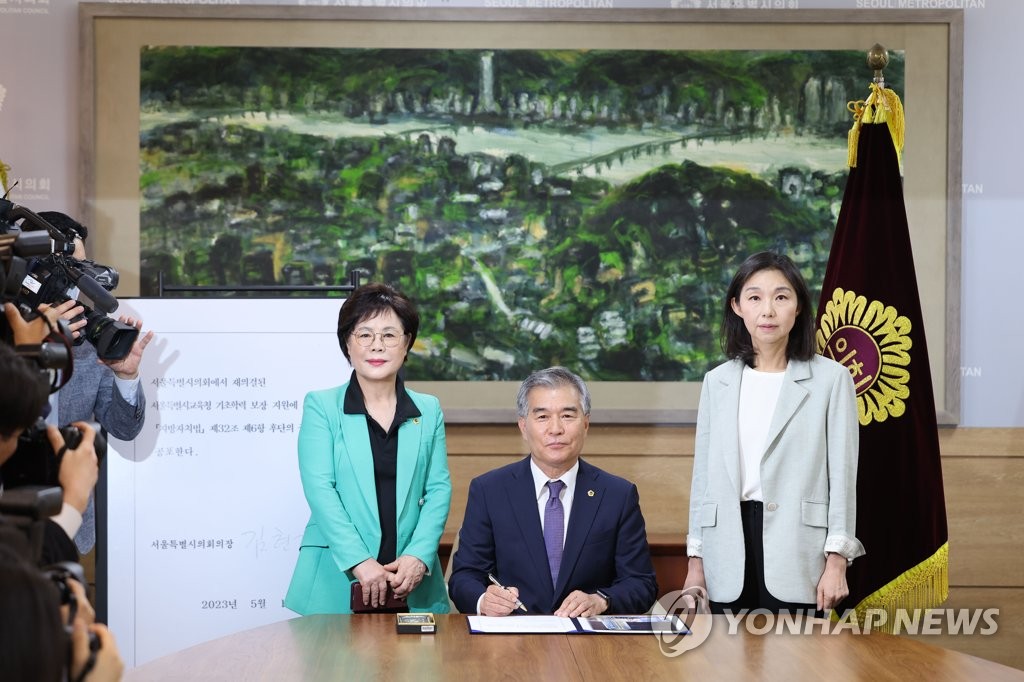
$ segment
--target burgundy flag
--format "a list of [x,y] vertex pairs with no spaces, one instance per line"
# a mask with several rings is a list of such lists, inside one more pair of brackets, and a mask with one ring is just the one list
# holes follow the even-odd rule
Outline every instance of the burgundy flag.
[[903,143],[903,109],[894,92],[873,84],[873,93],[860,109],[850,137],[850,170],[819,301],[817,339],[819,352],[849,367],[856,388],[860,433],[856,533],[868,553],[853,562],[848,571],[850,594],[838,611],[854,608],[861,623],[868,608],[888,611],[887,625],[873,627],[884,630],[894,625],[896,609],[932,608],[948,597],[948,538],[934,396],[903,193],[899,154]]

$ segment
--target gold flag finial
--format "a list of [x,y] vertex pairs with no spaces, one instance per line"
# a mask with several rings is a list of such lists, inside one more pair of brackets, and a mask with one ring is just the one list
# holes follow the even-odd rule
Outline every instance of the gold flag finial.
[[888,51],[881,45],[876,42],[867,53],[867,61],[868,67],[874,71],[873,82],[884,88],[884,79],[883,70],[888,65],[889,59]]
[[900,167],[902,172],[902,153],[904,145],[905,125],[903,106],[897,94],[892,90],[885,87],[883,71],[889,61],[889,51],[880,44],[876,43],[867,51],[867,65],[874,71],[870,94],[867,99],[848,103],[848,110],[854,114],[854,124],[848,134],[848,166],[852,168],[857,166],[857,149],[861,123],[887,123],[890,131]]

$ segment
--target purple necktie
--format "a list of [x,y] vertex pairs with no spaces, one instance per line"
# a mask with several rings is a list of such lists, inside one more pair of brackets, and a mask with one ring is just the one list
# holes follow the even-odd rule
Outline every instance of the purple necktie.
[[556,584],[563,550],[564,518],[564,509],[559,496],[561,491],[565,487],[565,483],[559,480],[547,482],[549,497],[545,507],[544,522],[544,537],[553,585]]

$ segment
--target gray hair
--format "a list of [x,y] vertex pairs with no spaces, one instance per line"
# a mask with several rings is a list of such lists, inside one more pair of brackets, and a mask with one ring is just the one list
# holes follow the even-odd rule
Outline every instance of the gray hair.
[[570,386],[576,389],[584,415],[589,415],[591,410],[591,400],[589,391],[583,379],[564,367],[557,366],[535,371],[526,378],[519,387],[516,402],[518,418],[526,418],[528,410],[528,395],[531,390],[538,387],[553,388],[564,386]]

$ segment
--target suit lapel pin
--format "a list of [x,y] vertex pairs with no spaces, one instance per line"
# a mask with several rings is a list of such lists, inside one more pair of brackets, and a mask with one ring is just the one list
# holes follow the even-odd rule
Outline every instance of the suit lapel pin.
[[595,496],[595,492],[593,489],[589,489],[587,493],[588,497],[593,497]]

